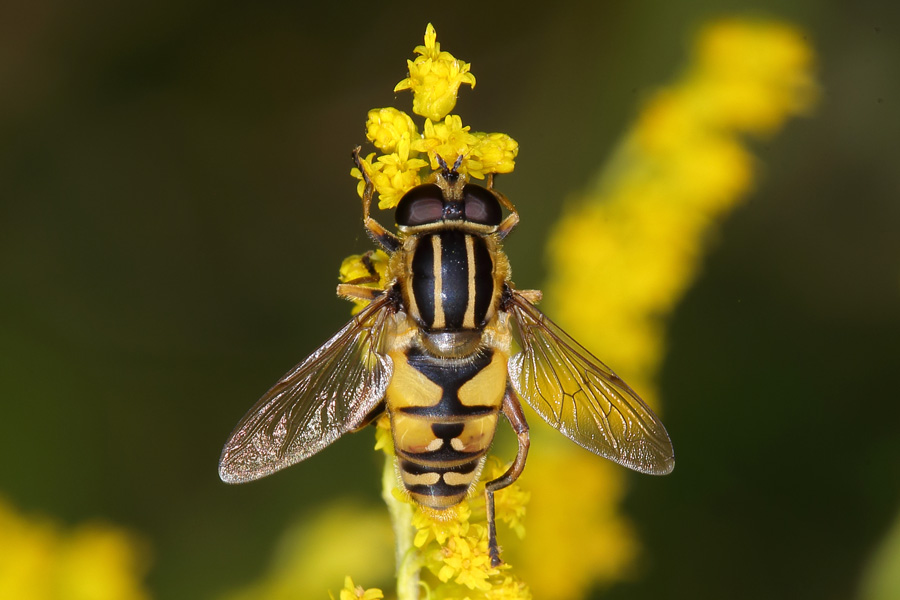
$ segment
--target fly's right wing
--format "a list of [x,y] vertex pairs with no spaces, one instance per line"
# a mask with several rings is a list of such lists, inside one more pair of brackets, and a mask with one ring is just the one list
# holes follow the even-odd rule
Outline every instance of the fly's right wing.
[[320,451],[346,432],[355,429],[382,400],[392,375],[393,367],[391,360],[383,351],[386,323],[391,313],[388,298],[386,293],[373,301],[333,337],[275,384],[240,421],[223,449],[219,465],[219,475],[226,483],[242,483],[260,478],[301,461]]
[[670,439],[661,421],[631,388],[610,369],[549,319],[518,292],[512,291],[510,310],[518,331],[523,350],[510,359],[508,368],[511,382],[517,393],[546,421],[566,436],[588,450],[639,472],[662,475],[668,473],[674,468],[674,454]]

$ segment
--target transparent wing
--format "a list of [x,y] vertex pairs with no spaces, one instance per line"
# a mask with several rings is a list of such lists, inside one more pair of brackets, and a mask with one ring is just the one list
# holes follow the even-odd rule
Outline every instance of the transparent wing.
[[513,291],[511,309],[518,331],[523,350],[509,360],[509,373],[513,386],[520,396],[553,427],[586,449],[636,471],[652,474],[667,474],[674,468],[673,447],[664,426],[653,412],[625,382],[518,293]]
[[356,428],[383,398],[392,374],[392,362],[382,351],[385,324],[390,313],[387,307],[387,294],[375,300],[326,343],[289,372],[268,391],[240,421],[223,449],[219,465],[219,474],[224,482],[239,483],[254,480],[301,461],[320,451],[343,434]]

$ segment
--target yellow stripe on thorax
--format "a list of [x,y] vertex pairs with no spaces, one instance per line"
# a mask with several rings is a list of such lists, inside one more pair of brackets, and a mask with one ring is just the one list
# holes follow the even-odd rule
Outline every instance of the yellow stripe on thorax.
[[432,326],[435,329],[441,329],[445,327],[445,316],[442,303],[442,256],[440,235],[433,235],[432,238],[434,283],[434,320]]
[[470,235],[466,235],[465,239],[468,269],[468,282],[467,305],[462,326],[469,329],[475,329],[475,281],[476,271],[474,245],[474,238]]

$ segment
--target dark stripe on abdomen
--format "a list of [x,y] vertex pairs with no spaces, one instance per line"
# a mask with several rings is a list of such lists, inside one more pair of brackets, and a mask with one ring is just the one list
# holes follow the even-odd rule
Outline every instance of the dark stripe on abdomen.
[[[414,476],[421,475],[436,474],[440,477],[435,484],[405,484],[406,489],[412,493],[430,497],[457,497],[466,495],[470,486],[479,463],[478,459],[472,460],[463,464],[451,467],[441,468],[425,465],[421,465],[408,460],[399,459],[399,469]],[[453,473],[461,475],[461,479],[467,482],[458,484],[448,484],[445,480],[446,473]]]

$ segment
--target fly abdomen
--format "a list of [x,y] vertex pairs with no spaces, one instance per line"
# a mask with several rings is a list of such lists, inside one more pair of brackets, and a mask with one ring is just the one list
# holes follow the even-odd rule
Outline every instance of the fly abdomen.
[[416,502],[434,509],[445,509],[460,503],[467,495],[470,488],[479,474],[482,461],[481,459],[473,460],[459,465],[448,467],[436,467],[432,465],[425,465],[412,461],[400,459],[398,463],[402,479],[407,490]]
[[495,295],[494,263],[485,238],[456,229],[448,229],[421,236],[411,254],[406,292],[413,315],[426,330],[449,331],[480,329],[485,325],[492,300]]
[[487,349],[463,359],[450,359],[434,356],[415,346],[404,350],[390,353],[394,366],[393,376],[386,393],[386,405],[390,417],[400,476],[407,490],[418,503],[440,510],[452,506],[463,500],[476,480],[485,455],[492,442],[506,385],[506,364],[508,357],[505,353]]

